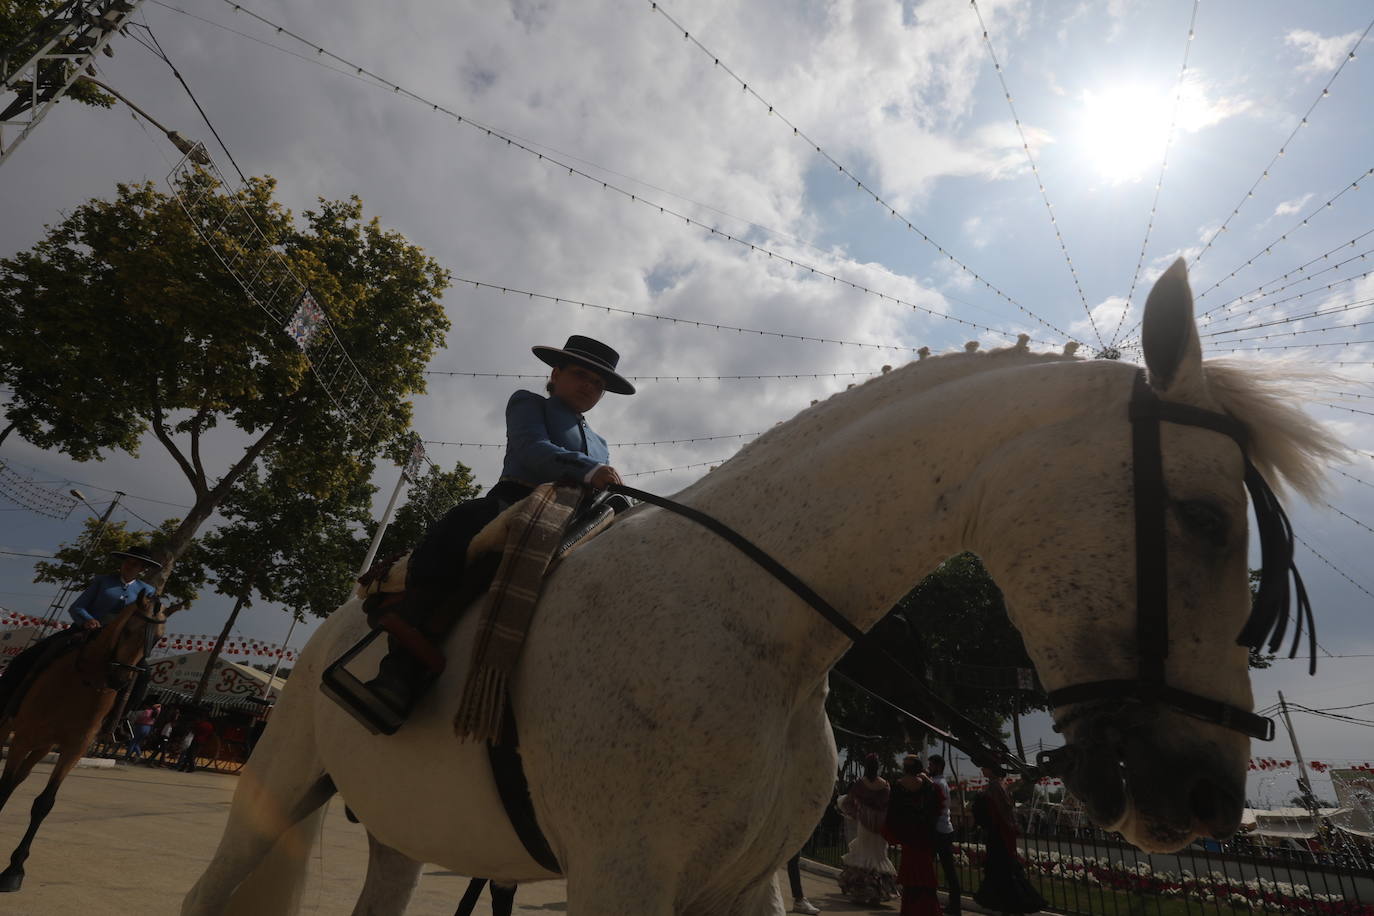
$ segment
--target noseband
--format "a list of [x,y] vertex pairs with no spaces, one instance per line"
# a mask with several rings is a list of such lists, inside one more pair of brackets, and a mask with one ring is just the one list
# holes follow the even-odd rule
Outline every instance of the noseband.
[[[1298,612],[1291,656],[1296,655],[1305,616],[1315,665],[1314,621],[1303,583],[1293,563],[1292,527],[1272,490],[1246,454],[1249,433],[1241,423],[1228,414],[1161,400],[1147,384],[1143,369],[1136,373],[1129,409],[1132,431],[1137,581],[1137,635],[1139,663],[1137,678],[1091,681],[1048,692],[1053,709],[1087,701],[1114,701],[1120,712],[1162,707],[1263,740],[1273,740],[1274,720],[1167,684],[1165,670],[1169,643],[1166,520],[1168,496],[1163,475],[1159,428],[1163,422],[1209,429],[1232,438],[1245,456],[1245,482],[1255,512],[1262,552],[1261,581],[1249,618],[1236,643],[1259,650],[1269,638],[1269,651],[1276,651],[1284,636],[1290,609],[1289,574],[1298,599]],[[1040,765],[1047,770],[1058,770],[1056,758],[1071,746],[1040,754]],[[1089,707],[1056,719],[1056,732],[1098,707]]]

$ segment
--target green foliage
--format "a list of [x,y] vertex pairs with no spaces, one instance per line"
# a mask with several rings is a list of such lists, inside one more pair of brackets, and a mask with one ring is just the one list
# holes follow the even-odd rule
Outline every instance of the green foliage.
[[[450,507],[480,496],[480,487],[475,483],[471,469],[457,461],[452,471],[443,471],[436,466],[431,466],[410,484],[405,501],[395,512],[379,546],[377,557],[382,558],[412,549],[417,545],[429,526]],[[375,531],[376,523],[371,521],[368,526],[369,539]]]
[[[64,5],[62,0],[0,0],[0,53],[8,53],[11,67],[17,66],[39,50],[54,28],[60,27],[60,23],[44,23],[46,17]],[[79,80],[69,88],[65,97],[89,105],[108,108],[114,104],[114,98],[85,81]],[[0,109],[29,95],[30,83],[24,82],[16,85],[13,99],[0,98]],[[40,82],[40,88],[51,80],[65,78],[62,65],[54,63]],[[59,53],[73,49],[59,46],[52,51]]]
[[355,568],[364,551],[355,533],[367,517],[373,488],[363,477],[356,478],[346,486],[332,486],[323,498],[290,484],[290,470],[272,466],[264,475],[253,467],[244,474],[219,509],[228,522],[202,538],[208,568],[215,574],[217,591],[250,605],[254,593],[266,601],[285,604],[298,617],[308,613],[324,617],[345,600]]
[[[113,551],[144,550],[156,556],[180,525],[180,519],[168,519],[152,532],[143,531],[131,532],[123,520],[107,523],[97,539],[96,532],[101,525],[96,518],[87,518],[78,539],[71,543],[60,545],[55,553],[56,561],[41,561],[35,564],[35,576],[33,581],[63,584],[79,578],[84,584],[97,574],[118,571],[119,561],[108,556]],[[206,553],[200,542],[193,541],[180,558],[175,573],[165,584],[163,593],[175,602],[193,601],[207,582]],[[89,558],[83,569],[82,562],[89,554]]]
[[[994,670],[1011,680],[1013,669],[1032,667],[1022,639],[1008,619],[1000,591],[974,554],[963,554],[946,561],[903,598],[873,630],[890,655],[928,682],[937,694],[973,720],[997,733],[1017,708],[1018,695],[1022,710],[1046,708],[1044,692],[1008,688],[992,690],[970,685],[962,665]],[[924,743],[925,733],[898,712],[862,694],[839,678],[832,678],[827,708],[836,730],[836,743],[851,755],[861,756],[871,750],[887,756]],[[837,664],[837,669],[914,713],[922,716],[921,694],[858,647],[854,648]]]
[[[91,200],[64,218],[33,249],[0,260],[0,374],[13,389],[4,417],[19,435],[36,445],[88,461],[114,449],[135,454],[147,432],[171,455],[190,485],[196,503],[165,548],[174,559],[258,457],[271,453],[274,480],[322,499],[369,476],[377,454],[401,449],[412,411],[407,396],[424,389],[423,369],[450,326],[439,300],[450,274],[402,236],[364,219],[360,200],[326,201],[303,215],[303,227],[273,198],[274,180],[253,178],[230,198],[206,172],[186,176],[179,186],[216,248],[231,260],[279,272],[270,252],[279,250],[330,317],[334,331],[376,396],[374,424],[355,424],[337,414],[304,356],[274,320],[254,305],[202,238],[175,195],[162,194],[152,183],[118,186],[114,201]],[[231,426],[247,444],[222,467],[208,467],[201,452],[207,434]],[[295,303],[281,299],[275,305],[288,311]]]

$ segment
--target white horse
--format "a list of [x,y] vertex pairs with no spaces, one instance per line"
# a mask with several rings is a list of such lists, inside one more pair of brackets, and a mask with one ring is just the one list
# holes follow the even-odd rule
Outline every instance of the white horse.
[[[774,873],[805,841],[829,800],[838,760],[824,708],[828,671],[849,645],[842,635],[723,540],[664,510],[643,505],[568,560],[549,579],[525,648],[512,698],[535,814],[564,872],[571,916],[669,916],[673,914],[782,914]],[[925,359],[836,395],[762,436],[676,498],[744,532],[866,631],[933,567],[961,550],[978,553],[994,577],[1048,689],[1135,674],[1137,658],[1131,430],[1126,411],[1137,367],[1026,351],[1024,340],[1014,348]],[[401,914],[423,862],[511,883],[554,877],[526,854],[498,800],[484,747],[456,740],[451,726],[478,615],[469,612],[448,641],[449,668],[398,735],[373,737],[317,689],[322,669],[365,633],[364,614],[352,600],[331,617],[306,647],[263,739],[242,774],[217,856],[184,901],[183,915],[294,913],[319,808],[337,790],[368,830],[373,855],[356,914]],[[1163,426],[1163,470],[1168,489],[1169,684],[1243,709],[1252,708],[1245,649],[1234,642],[1248,612],[1246,506],[1240,449],[1226,436],[1190,425]],[[1074,787],[1115,829],[1146,850],[1179,849],[1197,835],[1227,836],[1240,822],[1249,740],[1233,731],[1161,707],[1149,724],[1132,729],[1108,764],[1117,784]],[[1252,373],[1202,363],[1182,261],[1161,278],[1148,302],[1146,362],[1164,399],[1236,415],[1251,431],[1250,458],[1272,479],[1277,472],[1301,490],[1315,486],[1314,464],[1336,445]],[[1067,727],[1067,740],[1111,717],[1105,712]]]

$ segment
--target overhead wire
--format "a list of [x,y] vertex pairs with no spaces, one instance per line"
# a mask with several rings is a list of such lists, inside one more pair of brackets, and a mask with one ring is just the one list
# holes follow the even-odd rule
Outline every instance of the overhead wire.
[[[1288,136],[1280,145],[1277,151],[1230,213],[1205,241],[1197,256],[1193,258],[1193,267],[1197,266],[1221,234],[1227,230],[1232,220],[1237,216],[1248,201],[1254,198],[1256,188],[1270,176],[1270,172],[1279,159],[1285,156],[1287,149],[1303,127],[1308,125],[1310,118],[1322,100],[1330,96],[1330,89],[1349,61],[1355,59],[1357,49],[1374,26],[1373,18],[1333,72],[1315,99],[1304,113]],[[1132,333],[1141,326],[1138,320],[1127,335]]]
[[[1332,289],[1338,285],[1367,277],[1371,272],[1349,276],[1309,290],[1297,295],[1262,303],[1244,311],[1236,312],[1230,310],[1233,305],[1242,305],[1259,302],[1287,289],[1312,280],[1329,270],[1333,270],[1357,260],[1366,260],[1369,254],[1374,253],[1374,249],[1368,249],[1348,259],[1329,266],[1320,271],[1294,280],[1280,286],[1265,290],[1262,287],[1249,293],[1236,297],[1222,307],[1227,313],[1214,318],[1219,322],[1234,320],[1257,312],[1269,307]],[[1206,320],[1199,319],[1199,328],[1211,325],[1216,309],[1206,314]],[[1353,242],[1344,244],[1340,247],[1351,246]],[[1286,279],[1289,274],[1285,274],[1282,279]]]
[[[761,432],[746,433],[648,441],[624,442],[607,443],[609,447],[618,448],[671,445],[752,437],[760,436]],[[508,443],[483,443],[431,440],[420,440],[426,445],[484,448],[506,448]]]
[[1307,313],[1289,316],[1271,321],[1208,332],[1198,334],[1203,339],[1217,337],[1222,335],[1240,333],[1265,327],[1278,325],[1345,312],[1374,305],[1374,298],[1370,298]]
[[1175,89],[1173,104],[1158,176],[1155,184],[1153,197],[1147,220],[1147,224],[1130,285],[1115,328],[1112,333],[1110,343],[1115,344],[1131,302],[1143,268],[1150,238],[1158,210],[1160,196],[1168,165],[1168,159],[1177,130],[1178,119],[1188,67],[1188,62],[1195,35],[1195,29],[1200,0],[1194,0],[1190,18],[1182,63]]
[[[1334,207],[1334,204],[1350,191],[1358,190],[1362,182],[1374,175],[1374,167],[1369,167],[1358,176],[1342,185],[1341,189],[1311,210],[1296,223],[1261,248],[1233,270],[1223,276],[1193,298],[1195,302],[1199,302],[1213,291],[1261,258],[1272,253],[1272,249],[1288,239],[1290,235],[1308,226],[1313,219]],[[1216,310],[1222,306],[1217,306],[1207,312]]]
[[767,109],[768,115],[775,117],[792,130],[793,135],[806,142],[818,154],[836,168],[838,173],[855,182],[856,189],[868,195],[893,218],[898,220],[939,253],[1001,299],[1012,305],[1037,322],[1059,334],[1067,340],[1072,340],[1072,335],[1045,320],[1000,289],[947,250],[889,203],[858,175],[828,152],[814,139],[766,99],[717,55],[709,49],[659,3],[650,0],[651,11],[658,13],[682,33],[683,37],[713,61],[713,66],[722,71],[741,86],[742,91],[754,98]]
[[[565,158],[626,180],[736,221],[773,237],[791,242],[824,254],[831,254],[830,250],[812,241],[738,215],[635,176],[614,169],[503,128],[500,132],[523,142],[536,149],[547,150]],[[150,0],[156,5],[219,29],[289,55],[301,61],[347,77],[375,89],[391,89],[372,78],[361,75],[355,70],[334,66],[316,56],[312,57],[196,14],[162,0]],[[941,295],[947,300],[998,317],[1004,316],[941,290]],[[864,271],[880,273],[891,278],[893,274],[866,263],[853,265]]]
[[[1017,111],[1001,65],[991,41],[988,29],[976,0],[970,0],[970,4],[978,20],[984,45],[992,62],[1015,126],[1022,143],[1022,148],[1046,208],[1052,228],[1072,278],[1076,290],[1101,350],[1105,350],[1107,346],[1101,335],[1081,285],[1077,270],[1069,253],[1045,186]],[[1195,0],[1194,16],[1197,10]]]
[[[510,294],[557,303],[563,303],[605,312],[717,330],[827,344],[918,353],[923,348],[893,344],[881,344],[742,327],[703,320],[645,312],[600,304],[563,296],[556,296],[464,277],[454,277],[455,282],[469,284],[478,289],[485,288]],[[952,320],[969,327],[998,334],[1009,333],[999,329],[947,315]],[[1054,346],[1054,342],[1032,339],[1028,342]],[[932,314],[945,314],[922,308]]]
[[[328,57],[354,69],[357,74],[373,79],[399,96],[404,96],[489,137],[567,171],[568,175],[589,181],[632,202],[657,210],[660,214],[683,220],[686,224],[795,268],[873,296],[945,319],[972,324],[902,298],[886,294],[782,253],[711,225],[569,164],[564,157],[542,153],[511,134],[459,114],[336,54],[232,0],[223,0],[226,4],[313,49],[320,55]],[[1072,338],[1069,334],[1018,305],[1025,312],[1066,339]],[[1015,338],[1021,332],[998,330],[1004,337]],[[949,254],[950,259],[964,266]],[[1002,294],[1010,302],[1017,303]]]
[[[638,375],[626,375],[626,379],[637,382],[690,381],[762,380],[855,377],[871,377],[884,374],[880,371],[865,372],[797,373],[775,374],[701,375],[684,374]],[[547,379],[547,374],[539,374],[504,372],[475,372],[452,370],[424,370],[423,374],[441,376],[528,379]]]
[[1374,600],[1374,593],[1347,574],[1321,553],[1295,533],[1294,538],[1322,562],[1356,588],[1370,598]]

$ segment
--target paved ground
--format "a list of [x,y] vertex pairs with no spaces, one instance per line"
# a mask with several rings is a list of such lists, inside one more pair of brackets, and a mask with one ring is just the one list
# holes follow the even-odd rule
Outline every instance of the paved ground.
[[[185,774],[170,770],[120,766],[112,769],[77,769],[68,778],[33,847],[22,892],[0,896],[0,913],[16,916],[112,916],[116,914],[178,914],[181,898],[212,856],[224,822],[237,777],[203,772]],[[366,840],[361,828],[346,821],[338,801],[331,804],[324,828],[324,841],[316,850],[302,913],[329,916],[350,914],[366,864]],[[450,916],[467,883],[467,877],[428,867],[407,916]],[[26,829],[29,806],[51,769],[41,764],[0,814],[0,866]],[[870,910],[853,908],[836,893],[833,878],[803,872],[807,895],[828,914],[897,914],[896,903]],[[514,914],[567,911],[564,882],[546,882],[520,888]],[[490,916],[486,895],[476,913]]]

